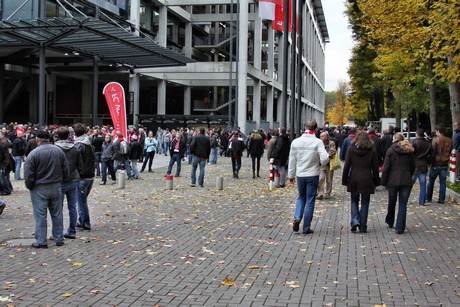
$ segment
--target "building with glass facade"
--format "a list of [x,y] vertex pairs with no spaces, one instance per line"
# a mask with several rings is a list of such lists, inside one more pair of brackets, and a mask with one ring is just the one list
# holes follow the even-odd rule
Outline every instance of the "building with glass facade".
[[[303,0],[301,14],[297,13],[298,25],[294,54],[291,48],[293,40],[291,31],[285,39],[283,32],[273,30],[271,21],[259,17],[259,2],[251,0],[73,0],[36,0],[22,1],[0,0],[0,86],[0,120],[8,122],[70,123],[81,121],[91,124],[110,123],[110,115],[101,89],[110,81],[119,82],[125,87],[128,124],[144,124],[154,129],[158,126],[185,126],[200,125],[239,126],[244,133],[260,127],[266,129],[290,124],[299,116],[303,122],[312,117],[322,124],[324,118],[325,45],[329,38],[320,0]],[[292,57],[298,61],[294,79],[291,73]],[[283,76],[287,77],[287,88],[283,92]],[[295,99],[294,112],[290,108]]]

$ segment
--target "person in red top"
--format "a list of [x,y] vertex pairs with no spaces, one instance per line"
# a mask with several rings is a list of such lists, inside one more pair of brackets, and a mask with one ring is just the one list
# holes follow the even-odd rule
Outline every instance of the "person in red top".
[[177,163],[177,167],[175,175],[175,177],[180,177],[181,167],[181,161],[184,156],[185,151],[186,147],[185,141],[182,138],[182,136],[180,132],[175,133],[175,137],[171,142],[169,148],[170,156],[170,160],[167,172],[167,176],[171,174],[174,163]]

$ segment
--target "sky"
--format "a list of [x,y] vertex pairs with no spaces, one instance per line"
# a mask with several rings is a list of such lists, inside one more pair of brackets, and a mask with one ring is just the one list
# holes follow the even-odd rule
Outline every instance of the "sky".
[[348,20],[344,13],[345,9],[344,0],[322,0],[322,4],[326,20],[330,41],[331,42],[326,44],[326,57],[325,72],[326,76],[325,83],[325,87],[326,91],[336,91],[339,80],[350,81],[347,72],[349,64],[349,59],[351,55],[351,50],[353,46],[351,31],[348,27]]

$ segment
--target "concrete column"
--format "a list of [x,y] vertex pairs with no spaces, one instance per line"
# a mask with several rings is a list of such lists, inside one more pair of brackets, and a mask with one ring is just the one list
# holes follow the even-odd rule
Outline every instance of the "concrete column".
[[164,80],[158,80],[158,88],[157,93],[158,91],[157,102],[158,106],[157,107],[157,114],[160,115],[165,115],[166,113],[166,81]]
[[282,109],[284,106],[282,105],[283,101],[283,98],[281,93],[278,94],[277,103],[277,122],[278,122],[280,126],[283,122],[281,118],[282,114]]
[[[137,127],[139,123],[139,119],[137,115],[139,114],[139,104],[140,82],[140,75],[137,73],[133,74],[130,74],[129,83],[129,92],[132,92],[133,92],[134,97],[133,98],[133,115],[132,113],[133,119],[133,125]],[[126,95],[126,105],[127,113],[128,115],[131,107],[130,97],[130,93],[127,94],[129,95]]]
[[238,35],[239,44],[238,55],[239,56],[238,63],[238,116],[237,114],[238,122],[238,126],[240,126],[243,133],[246,133],[247,103],[247,67],[248,33],[248,0],[240,0],[239,24]]
[[255,11],[254,15],[256,16],[255,18],[254,39],[254,66],[255,68],[260,70],[261,69],[261,65],[262,43],[262,19],[260,18],[258,13],[259,7],[257,4],[255,7]]
[[159,10],[159,20],[158,39],[158,44],[165,47],[167,46],[167,6],[161,6]]
[[274,127],[274,118],[273,114],[274,108],[274,101],[273,103],[274,95],[274,88],[271,86],[267,86],[267,97],[266,95],[267,103],[267,117],[266,119],[268,123],[269,121],[269,127],[272,128]]
[[260,80],[254,80],[253,93],[253,121],[255,121],[257,127],[260,127],[261,121],[261,84]]
[[185,26],[185,47],[184,45],[185,56],[191,58],[192,56],[192,24],[191,22],[187,22]]
[[130,0],[130,21],[134,26],[136,30],[135,30],[135,34],[138,36],[139,35],[139,31],[136,29],[139,29],[140,23],[140,15],[139,17],[140,9],[140,0]]
[[191,113],[191,105],[192,107],[191,100],[191,87],[189,86],[185,86],[184,89],[184,111],[183,109],[184,115],[190,115]]
[[[268,42],[267,40],[268,46],[268,75],[270,78],[274,78],[274,62],[275,64],[274,55],[275,51],[274,44],[275,31],[272,30],[272,25],[273,24],[269,23],[268,30]],[[279,55],[278,58],[279,60]]]
[[38,111],[39,102],[38,98],[39,90],[38,92],[38,87],[36,83],[37,79],[35,78],[31,78],[27,88],[29,92],[29,121],[33,123],[35,123],[39,122]]

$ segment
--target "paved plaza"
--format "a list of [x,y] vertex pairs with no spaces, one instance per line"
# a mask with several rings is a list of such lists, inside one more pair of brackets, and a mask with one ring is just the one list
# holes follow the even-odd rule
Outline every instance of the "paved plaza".
[[[451,200],[445,204],[432,203],[425,207],[417,205],[418,188],[413,189],[408,209],[407,230],[403,235],[398,235],[384,223],[387,199],[386,191],[381,187],[371,198],[368,234],[351,233],[349,223],[349,195],[340,183],[341,172],[336,172],[333,198],[317,202],[312,228],[316,231],[311,236],[293,233],[292,224],[297,188],[289,184],[286,188],[268,191],[268,163],[263,157],[262,178],[253,179],[249,159],[244,157],[239,179],[232,179],[230,158],[219,158],[216,165],[206,165],[205,187],[190,187],[190,166],[184,161],[181,178],[174,178],[174,190],[165,190],[166,157],[157,155],[154,161],[155,173],[142,173],[142,180],[127,181],[125,189],[117,189],[116,185],[101,186],[97,177],[89,201],[93,230],[78,232],[76,240],[66,240],[64,246],[56,247],[51,240],[48,249],[35,249],[19,244],[33,241],[34,224],[29,193],[22,181],[14,181],[14,194],[3,197],[8,206],[0,217],[0,306],[377,306],[460,306],[460,205]],[[224,190],[215,190],[217,176],[224,176]],[[68,213],[65,208],[64,215],[67,225]]]

